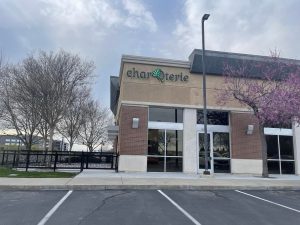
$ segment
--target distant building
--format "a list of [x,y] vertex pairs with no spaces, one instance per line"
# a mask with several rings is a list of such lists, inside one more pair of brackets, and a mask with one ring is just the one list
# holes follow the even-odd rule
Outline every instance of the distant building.
[[[18,136],[11,134],[0,134],[0,150],[26,150],[26,146],[24,144],[20,139]],[[59,151],[63,150],[64,151],[68,151],[69,149],[69,144],[65,142],[62,140],[53,140],[53,150],[55,151]],[[44,150],[44,141],[41,137],[37,136],[34,136],[34,142],[33,140],[32,150]],[[46,142],[46,147],[48,147],[49,143],[49,141]]]

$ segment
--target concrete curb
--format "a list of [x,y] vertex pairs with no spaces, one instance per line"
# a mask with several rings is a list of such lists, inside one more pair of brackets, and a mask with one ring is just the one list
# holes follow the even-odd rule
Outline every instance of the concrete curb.
[[164,190],[168,189],[169,190],[200,190],[204,191],[219,190],[237,190],[235,189],[242,190],[279,190],[300,190],[300,186],[238,186],[240,185],[234,186],[204,186],[182,185],[45,185],[41,186],[35,185],[1,185],[0,190],[21,191],[26,191],[49,190],[126,190],[156,190],[160,189]]

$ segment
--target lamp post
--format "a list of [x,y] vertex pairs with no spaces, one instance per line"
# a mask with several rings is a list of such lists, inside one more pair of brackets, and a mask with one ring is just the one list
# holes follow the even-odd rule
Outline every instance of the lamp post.
[[206,80],[205,61],[205,49],[204,30],[204,22],[209,18],[210,14],[204,14],[202,18],[202,61],[203,79],[203,107],[204,125],[204,144],[205,162],[205,169],[203,173],[205,175],[209,175],[210,173],[210,171],[208,169],[208,154],[207,156],[208,151],[208,147],[207,130],[207,112],[206,93]]

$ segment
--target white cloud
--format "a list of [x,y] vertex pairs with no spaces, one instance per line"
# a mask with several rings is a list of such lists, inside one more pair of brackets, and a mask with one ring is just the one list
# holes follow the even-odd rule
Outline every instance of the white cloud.
[[104,25],[109,27],[113,25],[118,24],[122,21],[120,11],[111,4],[111,1],[103,0],[99,1],[93,0],[88,1],[80,0],[43,0],[45,8],[41,9],[41,14],[46,17],[54,23],[63,24],[73,26],[91,26]]
[[14,23],[20,28],[28,26],[38,26],[42,25],[47,26],[51,26],[57,29],[64,29],[68,30],[84,28],[93,28],[96,30],[103,30],[114,27],[128,27],[134,29],[147,29],[151,31],[156,31],[157,27],[156,21],[153,17],[151,12],[145,7],[141,1],[133,0],[125,0],[123,1],[115,0],[43,0],[37,1],[29,0],[22,4],[17,0],[4,0],[0,2],[0,27],[5,27],[8,20],[10,29]]
[[206,48],[213,50],[239,52],[253,54],[258,54],[269,55],[269,50],[275,48],[279,49],[284,57],[297,57],[300,50],[300,46],[296,37],[300,37],[300,30],[296,26],[295,21],[299,21],[300,16],[297,12],[300,7],[300,2],[296,0],[284,1],[276,1],[275,5],[273,0],[248,0],[238,1],[224,0],[208,1],[186,0],[183,10],[183,15],[184,19],[177,21],[176,29],[173,32],[180,47],[187,55],[195,48],[201,48],[201,19],[203,14],[207,13],[211,14],[210,18],[205,22],[205,28]]
[[124,23],[128,26],[134,28],[146,25],[150,30],[151,31],[155,31],[157,30],[157,26],[156,22],[153,17],[151,12],[146,10],[144,6],[140,1],[134,0],[122,0],[124,7],[128,12],[129,15]]

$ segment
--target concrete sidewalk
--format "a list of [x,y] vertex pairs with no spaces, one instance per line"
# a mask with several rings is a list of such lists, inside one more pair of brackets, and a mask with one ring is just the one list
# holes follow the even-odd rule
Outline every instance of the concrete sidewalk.
[[245,190],[300,190],[300,177],[293,175],[285,175],[277,176],[271,175],[270,178],[262,178],[257,176],[243,175],[220,174],[212,176],[195,175],[179,173],[116,173],[112,171],[86,170],[72,178],[0,178],[0,189],[4,190],[30,190],[53,189],[93,190],[118,189],[160,189],[205,190],[217,190],[215,189],[230,190],[234,189]]

